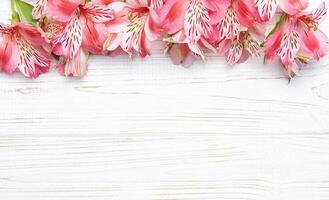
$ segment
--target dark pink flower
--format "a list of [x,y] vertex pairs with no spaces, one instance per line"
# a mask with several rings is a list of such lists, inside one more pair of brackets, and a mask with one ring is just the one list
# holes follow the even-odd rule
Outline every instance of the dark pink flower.
[[269,60],[273,60],[279,57],[283,65],[288,71],[289,75],[292,76],[298,73],[299,68],[298,63],[307,63],[311,60],[318,60],[328,54],[329,50],[329,41],[326,35],[317,28],[319,24],[327,14],[327,11],[325,7],[325,3],[322,3],[318,9],[312,13],[306,12],[298,12],[300,11],[299,7],[287,7],[286,10],[295,15],[283,15],[275,32],[268,37],[265,42],[264,51],[266,56]]
[[50,57],[50,53],[46,51],[46,46],[47,44],[45,38],[43,38],[38,30],[32,26],[17,22],[12,25],[6,26],[8,25],[0,24],[0,69],[6,73],[12,73],[18,70],[25,76],[32,78],[37,78],[41,74],[46,72],[49,70],[51,61]]

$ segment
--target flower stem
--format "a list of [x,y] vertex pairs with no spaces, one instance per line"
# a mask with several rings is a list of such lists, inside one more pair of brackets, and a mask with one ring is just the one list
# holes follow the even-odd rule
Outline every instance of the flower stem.
[[14,0],[10,0],[11,4],[12,18],[12,23],[19,21],[20,21],[18,13],[17,13],[15,5],[16,5],[16,1]]

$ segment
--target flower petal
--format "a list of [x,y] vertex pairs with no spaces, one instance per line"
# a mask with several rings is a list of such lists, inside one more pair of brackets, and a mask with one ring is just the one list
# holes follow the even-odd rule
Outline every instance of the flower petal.
[[52,41],[53,45],[61,44],[64,55],[66,58],[71,59],[75,56],[79,49],[82,43],[82,25],[80,21],[77,17],[74,17],[70,22],[65,28],[64,32],[58,36]]
[[34,19],[39,19],[43,18],[46,14],[47,0],[36,0],[32,13]]
[[294,61],[299,50],[301,45],[300,44],[300,38],[297,32],[293,31],[290,32],[285,34],[283,38],[282,39],[280,48],[279,53],[278,53],[280,57],[283,64],[286,65],[290,65]]
[[256,0],[256,5],[258,9],[258,11],[260,16],[263,21],[267,21],[271,19],[272,19],[276,12],[277,8],[279,4],[279,0]]
[[88,3],[83,6],[83,9],[86,16],[94,22],[97,23],[102,23],[110,21],[114,19],[114,12],[109,6],[93,4],[92,3]]
[[55,20],[62,22],[67,22],[69,21],[76,15],[77,9],[84,1],[80,0],[48,0],[47,3],[47,16]]
[[11,73],[15,71],[18,65],[19,61],[19,52],[18,47],[15,40],[16,39],[9,35],[5,35],[2,37],[0,37],[0,69],[6,73]]
[[296,15],[296,14],[301,12],[307,8],[308,6],[308,0],[280,0],[279,4],[281,9],[285,12],[290,15]]
[[87,63],[89,55],[88,53],[81,49],[80,49],[74,57],[73,59],[66,59],[65,57],[61,57],[59,62],[57,65],[57,70],[61,75],[68,76],[81,77],[86,75],[88,70],[88,63]]
[[48,71],[50,67],[50,55],[43,50],[39,48],[33,46],[29,43],[23,38],[21,37],[17,37],[16,39],[19,50],[19,59],[18,68],[22,73],[24,76],[32,78],[37,78],[39,75]]
[[235,39],[232,43],[226,54],[226,58],[227,62],[229,65],[233,65],[237,63],[240,59],[242,55],[243,51],[243,46],[242,42],[238,39]]

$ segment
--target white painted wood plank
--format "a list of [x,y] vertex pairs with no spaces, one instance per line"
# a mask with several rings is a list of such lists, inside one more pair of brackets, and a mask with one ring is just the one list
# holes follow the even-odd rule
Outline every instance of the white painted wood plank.
[[158,137],[154,138],[142,137],[123,137],[99,137],[77,138],[59,137],[2,139],[0,146],[0,199],[7,199],[100,199],[182,199],[186,200],[195,199],[250,199],[255,200],[268,199],[273,200],[308,199],[327,200],[329,192],[328,157],[328,136],[312,137],[292,137],[288,136],[272,137],[210,136],[201,137],[187,136]]
[[[264,65],[256,60],[234,67],[227,67],[222,58],[210,55],[207,64],[199,63],[188,69],[175,66],[157,48],[151,58],[129,60],[124,56],[115,58],[93,57],[90,63],[90,71],[87,77],[80,79],[64,78],[52,72],[35,80],[26,79],[18,74],[11,77],[0,73],[0,199],[13,200],[23,199],[32,200],[64,199],[97,200],[111,199],[120,200],[195,200],[199,199],[270,200],[327,200],[329,196],[329,59],[325,59],[305,70],[289,84],[283,70],[276,64]],[[8,21],[10,14],[9,1],[3,1],[0,10],[0,22]],[[329,33],[328,19],[323,26],[324,32]]]

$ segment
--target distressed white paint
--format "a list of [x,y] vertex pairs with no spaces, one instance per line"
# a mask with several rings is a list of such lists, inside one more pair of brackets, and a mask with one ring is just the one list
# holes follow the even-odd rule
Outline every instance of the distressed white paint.
[[[329,58],[304,70],[289,85],[283,70],[276,64],[264,65],[256,60],[234,67],[227,67],[221,58],[210,56],[206,65],[200,63],[189,69],[173,66],[158,48],[151,59],[129,61],[125,56],[115,58],[95,57],[91,58],[89,75],[82,79],[63,78],[52,72],[35,80],[28,80],[18,74],[13,76],[0,75],[0,199],[9,200],[27,199],[36,200],[65,199],[94,200],[200,200],[223,199],[246,200],[328,200],[329,193]],[[9,1],[3,1],[0,10],[0,22],[7,21],[9,14]],[[325,32],[329,32],[328,19],[322,27]]]

